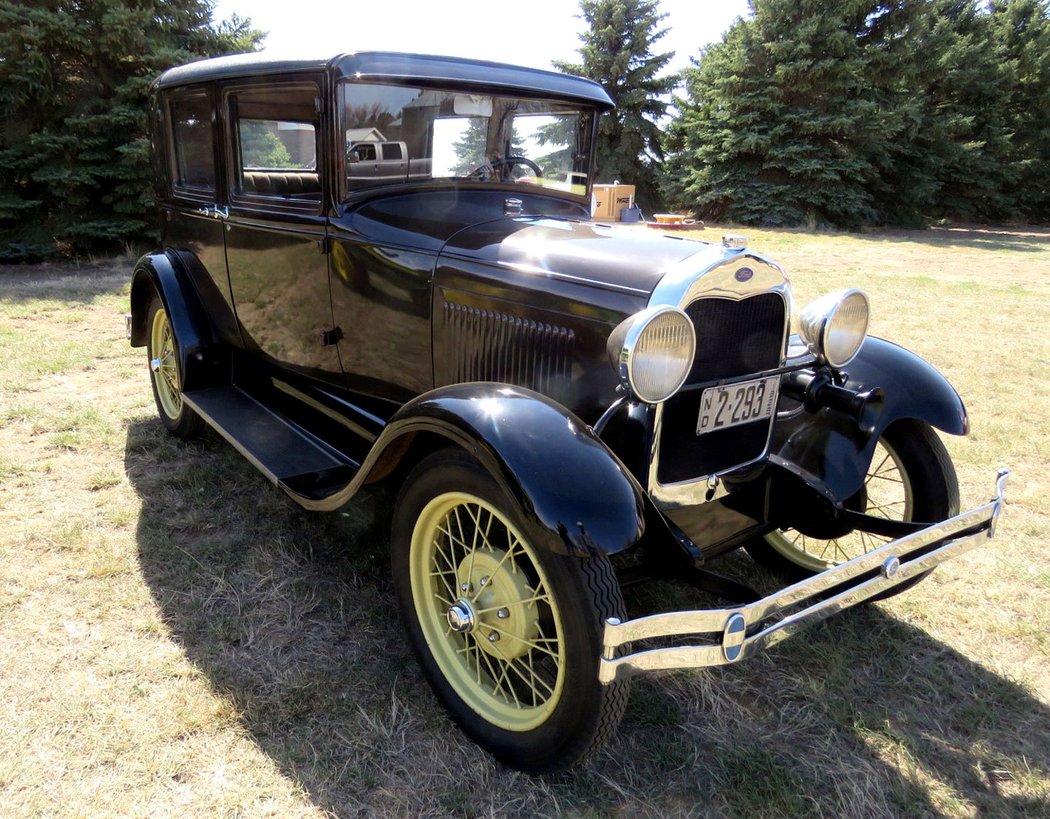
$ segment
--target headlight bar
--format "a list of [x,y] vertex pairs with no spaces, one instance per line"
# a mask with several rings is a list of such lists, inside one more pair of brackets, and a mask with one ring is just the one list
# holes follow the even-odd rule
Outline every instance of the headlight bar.
[[[734,608],[662,613],[623,622],[614,617],[606,620],[598,679],[605,685],[643,671],[727,665],[754,655],[808,626],[898,585],[992,538],[1004,503],[1008,471],[1000,469],[996,482],[996,495],[990,502],[905,536],[748,605]],[[658,648],[617,656],[617,648],[636,640],[685,635],[708,635],[708,640],[720,638],[720,642]],[[820,596],[854,580],[858,582],[827,597]]]

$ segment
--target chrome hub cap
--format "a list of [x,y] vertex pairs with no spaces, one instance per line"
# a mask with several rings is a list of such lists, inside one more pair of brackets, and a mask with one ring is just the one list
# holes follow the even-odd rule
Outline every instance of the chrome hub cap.
[[468,633],[473,632],[476,624],[475,615],[469,603],[466,600],[460,599],[448,609],[446,616],[449,625],[454,632],[461,633]]

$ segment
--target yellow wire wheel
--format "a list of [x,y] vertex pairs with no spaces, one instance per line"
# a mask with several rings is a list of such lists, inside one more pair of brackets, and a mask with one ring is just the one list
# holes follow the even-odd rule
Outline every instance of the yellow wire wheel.
[[530,545],[512,523],[488,502],[465,492],[448,492],[431,499],[419,516],[412,537],[410,560],[413,599],[420,627],[440,669],[461,699],[488,722],[510,731],[527,731],[543,723],[557,706],[564,685],[565,651],[561,618],[546,577]]
[[146,318],[148,330],[147,345],[147,357],[155,400],[160,418],[164,425],[173,435],[183,438],[193,438],[203,431],[204,421],[183,399],[182,374],[179,367],[179,346],[171,320],[159,295],[155,293],[150,303]]
[[550,550],[561,546],[555,535],[549,545],[536,543],[544,525],[535,521],[531,529],[522,506],[461,448],[449,447],[428,455],[410,472],[399,493],[391,529],[391,565],[400,613],[410,642],[427,679],[454,721],[479,745],[506,765],[535,774],[565,769],[613,735],[625,708],[629,685],[603,686],[598,679],[604,621],[611,617],[626,617],[617,577],[606,555],[574,556]]
[[[898,521],[933,523],[957,514],[959,506],[957,477],[948,453],[932,428],[924,422],[907,419],[895,422],[884,431],[877,443],[861,489],[844,503],[845,507],[872,517]],[[747,544],[747,550],[756,560],[791,579],[797,579],[823,571],[881,547],[893,538],[853,529],[831,538],[813,537],[791,528],[783,528]],[[910,582],[894,588],[886,596],[902,591],[926,575],[921,575]]]
[[[883,545],[893,538],[855,530],[838,537],[827,539],[811,537],[793,529],[785,529],[766,534],[766,540],[773,549],[802,568],[816,573],[840,564]],[[900,455],[886,439],[881,439],[876,446],[870,467],[865,478],[863,493],[863,512],[869,515],[897,521],[913,521],[913,487]]]
[[174,336],[166,310],[161,306],[153,312],[151,326],[149,351],[151,372],[156,392],[158,408],[172,420],[176,420],[182,410],[183,404]]

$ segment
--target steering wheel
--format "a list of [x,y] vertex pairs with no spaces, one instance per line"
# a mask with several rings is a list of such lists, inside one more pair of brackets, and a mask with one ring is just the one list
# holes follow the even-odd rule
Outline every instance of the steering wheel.
[[[537,177],[542,177],[542,170],[536,163],[526,157],[518,156],[509,156],[505,158],[488,161],[471,170],[469,176],[484,182],[497,175],[502,182],[508,178],[513,167],[518,164],[524,165],[533,171]],[[502,173],[497,174],[497,169],[502,169]]]

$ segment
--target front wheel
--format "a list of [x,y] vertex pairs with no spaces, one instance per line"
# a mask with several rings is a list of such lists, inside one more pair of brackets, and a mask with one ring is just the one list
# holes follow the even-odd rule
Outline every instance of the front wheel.
[[[912,420],[897,421],[886,429],[876,446],[862,489],[845,503],[847,507],[871,515],[899,521],[938,522],[959,513],[959,493],[955,469],[943,444],[928,423]],[[798,580],[823,571],[884,545],[890,538],[856,530],[828,539],[810,537],[790,527],[767,534],[763,539],[750,542],[746,548],[756,560],[789,579]],[[882,597],[903,591],[926,575],[896,587]]]
[[516,507],[478,464],[458,450],[442,450],[423,460],[406,480],[396,507],[392,532],[392,567],[400,611],[413,648],[430,683],[451,716],[472,739],[506,765],[533,774],[568,768],[607,739],[616,729],[624,709],[628,688],[622,684],[603,686],[598,681],[602,625],[607,617],[624,617],[624,607],[613,569],[605,556],[580,559],[554,554],[532,545],[524,535]]

